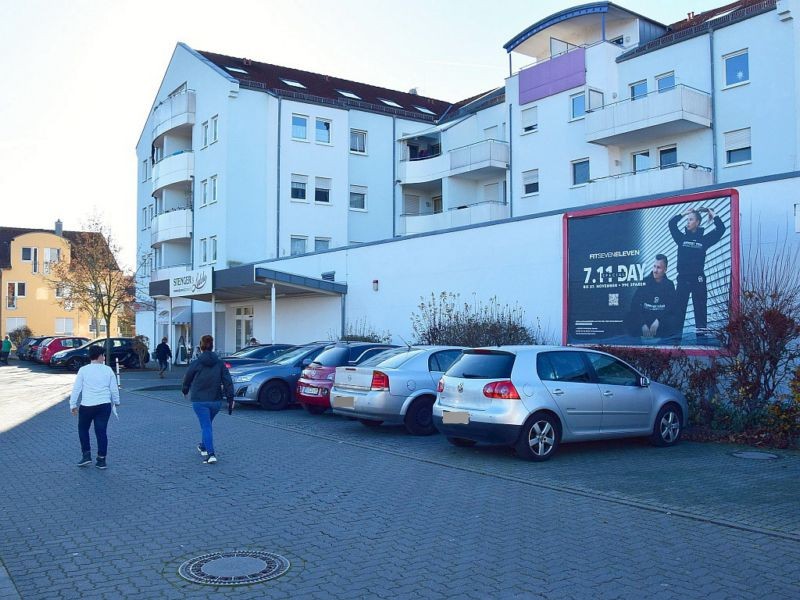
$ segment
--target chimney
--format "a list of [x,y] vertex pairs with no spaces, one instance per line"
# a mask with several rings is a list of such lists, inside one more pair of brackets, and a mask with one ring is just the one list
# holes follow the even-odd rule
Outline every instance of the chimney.
[[418,90],[416,87],[409,89],[408,93],[412,95],[418,95]]
[[63,225],[61,220],[60,219],[55,222],[55,227],[54,231],[57,236],[62,237],[63,237]]

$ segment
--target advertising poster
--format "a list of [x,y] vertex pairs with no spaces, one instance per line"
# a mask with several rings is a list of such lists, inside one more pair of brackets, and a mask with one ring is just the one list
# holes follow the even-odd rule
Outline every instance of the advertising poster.
[[565,343],[580,345],[608,345],[715,348],[720,345],[716,333],[726,324],[738,277],[738,195],[733,189],[611,208],[568,213],[565,217]]

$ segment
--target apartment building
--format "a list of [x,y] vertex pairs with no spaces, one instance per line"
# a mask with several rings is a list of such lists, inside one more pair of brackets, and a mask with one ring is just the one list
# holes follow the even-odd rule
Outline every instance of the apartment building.
[[[188,341],[195,332],[215,331],[223,351],[235,350],[251,336],[295,342],[340,334],[345,325],[367,317],[375,326],[408,338],[410,314],[425,294],[447,290],[482,299],[494,296],[520,305],[568,340],[569,223],[603,212],[662,206],[659,216],[635,218],[664,224],[659,233],[636,234],[668,249],[667,213],[679,204],[708,211],[726,211],[726,251],[712,252],[707,264],[723,271],[726,261],[738,264],[742,247],[775,247],[779,228],[795,243],[795,204],[791,190],[796,183],[800,151],[798,33],[799,3],[795,0],[742,0],[665,25],[607,1],[567,8],[528,26],[503,46],[509,57],[509,75],[502,86],[454,104],[318,74],[177,46],[137,147],[139,167],[139,250],[157,310],[137,315],[137,329]],[[177,291],[174,281],[182,276],[207,280],[202,290]],[[717,284],[732,291],[733,273]]]
[[[74,248],[79,248],[83,232],[63,230],[62,221],[57,221],[53,230],[0,227],[0,288],[2,292],[2,303],[0,307],[0,337],[22,326],[27,326],[35,335],[72,335],[93,338],[106,334],[106,324],[101,320],[99,324],[89,314],[63,304],[63,296],[69,291],[53,286],[49,280],[53,264],[60,261],[70,261]],[[112,321],[112,328],[116,335],[116,316]]]

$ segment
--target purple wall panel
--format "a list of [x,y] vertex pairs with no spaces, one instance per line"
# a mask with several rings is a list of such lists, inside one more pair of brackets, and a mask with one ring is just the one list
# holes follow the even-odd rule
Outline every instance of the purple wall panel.
[[585,48],[577,48],[563,55],[551,59],[541,64],[530,67],[520,72],[519,77],[519,104],[522,105],[567,90],[584,85],[586,80],[585,69]]

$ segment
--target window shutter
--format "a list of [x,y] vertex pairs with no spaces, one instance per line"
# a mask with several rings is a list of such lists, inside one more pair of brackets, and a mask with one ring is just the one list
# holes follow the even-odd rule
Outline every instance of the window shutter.
[[533,107],[522,110],[521,116],[523,132],[537,131],[538,127],[538,107]]
[[499,199],[499,183],[493,183],[484,186],[484,202],[497,202]]
[[538,183],[538,169],[529,171],[523,172],[523,185],[526,185],[534,183]]
[[746,128],[725,133],[725,151],[735,150],[745,148],[751,147],[751,128]]

